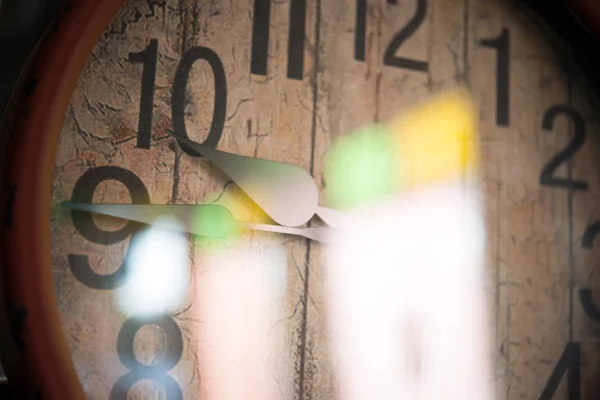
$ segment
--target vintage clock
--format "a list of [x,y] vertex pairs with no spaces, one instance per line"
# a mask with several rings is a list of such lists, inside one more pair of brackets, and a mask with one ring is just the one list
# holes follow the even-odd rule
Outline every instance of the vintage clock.
[[[495,394],[497,399],[598,399],[600,325],[597,234],[600,230],[599,106],[582,79],[565,72],[555,50],[559,43],[546,37],[522,4],[496,0],[356,0],[328,1],[74,0],[47,32],[22,83],[14,119],[7,123],[2,186],[2,291],[11,335],[4,334],[3,361],[9,378],[24,395],[47,399],[209,399],[203,388],[203,374],[197,364],[198,299],[192,290],[172,309],[147,317],[139,308],[125,309],[122,300],[131,284],[125,259],[132,254],[140,224],[63,207],[61,203],[208,204],[226,206],[236,217],[260,223],[273,223],[218,167],[188,144],[177,145],[173,132],[207,148],[297,165],[312,174],[323,197],[328,185],[323,178],[323,158],[335,138],[366,125],[388,119],[398,111],[447,88],[464,86],[472,93],[478,107],[483,159],[483,190],[486,208],[490,317],[494,322]],[[326,316],[323,309],[321,246],[316,238],[257,231],[246,233],[286,277],[279,299],[280,318],[272,324],[279,352],[269,367],[280,388],[279,399],[334,399],[336,370],[327,346]],[[151,293],[146,302],[172,290],[177,279],[174,266],[166,277],[155,271],[140,277]],[[192,283],[201,246],[171,245],[166,263],[189,260]]]

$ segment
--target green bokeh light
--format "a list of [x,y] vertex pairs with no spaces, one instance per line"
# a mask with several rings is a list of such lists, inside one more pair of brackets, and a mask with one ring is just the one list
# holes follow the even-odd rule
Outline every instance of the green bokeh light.
[[392,142],[392,137],[384,126],[376,125],[358,131],[340,139],[330,149],[325,162],[325,176],[327,187],[327,198],[330,206],[340,209],[345,209],[357,207],[375,202],[389,196],[398,189],[399,174],[397,160],[398,154]]
[[237,223],[229,209],[220,205],[204,205],[196,209],[192,218],[192,230],[198,235],[217,240],[229,238],[236,232]]

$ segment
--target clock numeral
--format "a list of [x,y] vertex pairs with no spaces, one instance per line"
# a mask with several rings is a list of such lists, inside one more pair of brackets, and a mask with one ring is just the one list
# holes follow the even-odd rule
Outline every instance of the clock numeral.
[[[287,77],[291,79],[302,80],[304,73],[304,59],[306,23],[306,0],[291,0],[290,7],[289,21],[288,44]],[[266,76],[268,71],[268,53],[271,5],[269,0],[254,0],[254,8],[250,73],[252,74]]]
[[[583,308],[587,315],[596,322],[600,323],[600,310],[594,302],[592,292],[590,289],[580,289],[580,299]],[[600,234],[600,222],[595,222],[588,226],[584,233],[582,240],[582,247],[592,250],[594,242],[597,235]]]
[[403,28],[395,35],[385,51],[384,58],[384,65],[388,65],[415,71],[424,72],[428,72],[428,63],[423,61],[419,61],[401,57],[397,57],[395,54],[403,43],[414,34],[424,21],[426,16],[427,6],[427,0],[417,0],[417,8],[415,14],[404,28]]
[[[217,54],[211,49],[204,47],[194,47],[184,53],[179,63],[174,81],[171,101],[173,128],[178,134],[188,137],[185,122],[186,90],[192,66],[199,60],[205,60],[212,68],[215,86],[213,117],[208,136],[202,144],[206,146],[216,147],[221,138],[226,116],[227,98],[227,90],[226,77],[223,65]],[[150,149],[151,145],[154,93],[157,68],[158,46],[158,39],[151,39],[146,49],[137,53],[129,53],[129,61],[133,63],[139,63],[143,64],[138,130],[137,147],[143,149]],[[197,157],[203,156],[182,144],[182,148],[187,154]]]
[[287,75],[290,79],[302,80],[303,76],[304,52],[304,43],[306,26],[306,0],[291,0],[290,13],[290,21],[288,43],[288,52]]
[[[213,72],[214,84],[214,102],[212,123],[207,137],[202,145],[215,148],[220,140],[225,122],[227,102],[227,91],[225,71],[222,62],[216,53],[211,49],[204,47],[194,47],[185,52],[178,66],[173,85],[172,102],[172,113],[173,127],[174,131],[183,136],[188,137],[185,122],[185,105],[186,89],[191,69],[196,61],[201,60],[205,60],[210,66]],[[202,155],[185,145],[180,144],[183,151],[187,154],[196,157],[202,157]]]
[[354,58],[359,61],[365,61],[366,57],[366,29],[367,7],[367,0],[356,0],[356,16],[355,29]]
[[581,396],[580,383],[581,385],[580,362],[580,344],[575,342],[567,343],[561,356],[550,376],[538,400],[552,400],[563,376],[568,370],[568,400],[580,400]]
[[254,0],[253,23],[251,53],[251,62],[250,73],[253,74],[267,76],[268,50],[270,27],[270,18],[271,0]]
[[556,117],[563,114],[571,120],[574,126],[574,137],[567,147],[554,156],[542,170],[540,177],[540,184],[550,186],[555,186],[573,190],[588,190],[588,183],[584,181],[577,181],[570,178],[558,178],[554,176],[554,172],[558,169],[561,164],[570,160],[577,151],[584,143],[586,135],[586,129],[583,117],[574,109],[568,106],[555,105],[548,110],[543,117],[542,126],[543,130],[552,131]]
[[[155,381],[163,387],[167,400],[183,400],[182,390],[176,380],[167,373],[180,362],[183,351],[183,340],[182,333],[177,323],[169,315],[161,314],[153,316],[135,316],[128,319],[123,325],[118,333],[117,350],[120,361],[129,371],[115,383],[110,393],[109,400],[127,400],[129,391],[133,384],[144,379]],[[160,327],[167,337],[167,347],[164,356],[160,362],[150,365],[144,365],[137,360],[134,351],[134,339],[138,330],[146,325],[154,325]]]
[[133,63],[143,63],[143,68],[141,90],[139,119],[138,124],[138,131],[137,148],[150,149],[151,144],[152,122],[153,113],[154,93],[157,66],[158,46],[157,39],[151,39],[146,49],[137,53],[129,53],[129,61]]
[[[92,203],[94,192],[100,183],[110,180],[118,181],[127,187],[133,204],[150,204],[150,198],[147,189],[141,180],[133,173],[125,169],[113,166],[101,166],[86,171],[76,183],[71,198],[72,202]],[[93,219],[92,213],[85,211],[71,210],[71,216],[75,229],[86,239],[94,244],[110,245],[119,243],[125,240],[140,228],[141,224],[129,221],[122,229],[115,231],[106,231],[98,228]],[[82,283],[90,288],[102,290],[110,290],[122,286],[125,282],[126,272],[125,261],[113,274],[103,275],[97,274],[91,267],[87,255],[77,254],[68,254],[69,267],[76,278]]]
[[[126,400],[131,387],[140,380],[147,379],[160,383],[166,394],[167,400],[183,400],[182,391],[177,381],[166,373],[180,362],[183,350],[183,338],[179,326],[168,314],[152,315],[140,315],[129,318],[124,324],[118,334],[117,351],[120,361],[129,371],[114,384],[109,397],[112,400]],[[72,202],[91,203],[95,191],[99,184],[108,180],[121,182],[129,191],[133,204],[150,204],[150,198],[147,190],[140,178],[130,171],[114,166],[101,166],[86,171],[77,181],[71,198]],[[114,273],[106,275],[96,274],[90,266],[88,256],[79,254],[69,254],[68,259],[70,268],[75,277],[83,284],[94,289],[105,290],[115,289],[126,283],[127,269],[125,260]],[[143,225],[131,221],[118,231],[105,231],[97,227],[90,212],[71,210],[71,216],[75,228],[84,238],[93,243],[107,245],[117,244],[128,238]],[[133,348],[134,337],[143,325],[158,325],[166,333],[168,345],[165,357],[158,363],[151,365],[144,365],[136,359]]]
[[582,238],[582,247],[590,249],[594,248],[593,247],[594,241],[597,235],[600,234],[600,222],[594,222],[593,224],[589,225],[586,229]]
[[505,28],[498,37],[491,39],[485,39],[478,42],[483,46],[493,48],[497,51],[496,74],[496,123],[500,126],[509,126],[509,84],[510,80],[509,65],[509,60],[510,38],[509,31]]
[[[383,61],[384,65],[391,66],[421,72],[428,72],[428,62],[410,59],[396,56],[396,54],[404,42],[410,38],[425,21],[427,9],[427,0],[416,0],[416,10],[414,15],[406,25],[396,33],[388,45],[384,54]],[[356,7],[355,48],[355,59],[359,61],[364,61],[366,57],[366,34],[367,0],[357,0]],[[397,3],[393,1],[387,1],[392,6]]]
[[588,289],[581,289],[580,292],[580,299],[584,310],[588,316],[596,322],[600,323],[600,311],[594,302],[593,298],[592,291]]

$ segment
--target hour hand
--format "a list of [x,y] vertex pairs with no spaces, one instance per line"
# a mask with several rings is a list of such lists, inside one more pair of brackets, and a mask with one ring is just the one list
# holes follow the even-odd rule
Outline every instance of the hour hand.
[[318,210],[318,190],[311,175],[301,168],[295,165],[239,155],[218,150],[196,143],[172,131],[166,131],[181,144],[204,156],[220,169],[232,180],[268,215],[278,224],[291,227],[302,225],[309,221]]

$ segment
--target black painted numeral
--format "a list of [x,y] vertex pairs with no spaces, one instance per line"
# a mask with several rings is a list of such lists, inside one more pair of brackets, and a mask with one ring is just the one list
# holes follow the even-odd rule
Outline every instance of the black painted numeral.
[[[288,44],[287,77],[291,79],[302,80],[304,72],[304,59],[306,23],[306,0],[291,0],[290,7],[289,21]],[[268,53],[271,0],[254,0],[254,7],[250,71],[251,74],[266,76],[268,71]]]
[[[117,342],[117,350],[120,361],[129,371],[114,384],[110,394],[109,400],[127,400],[130,388],[137,382],[144,379],[155,381],[163,387],[167,400],[182,400],[183,396],[181,388],[175,379],[166,373],[178,364],[183,352],[183,339],[181,331],[177,323],[169,316],[165,314],[154,316],[138,316],[129,318],[124,324],[119,332]],[[166,334],[167,346],[164,358],[158,363],[150,365],[145,365],[139,362],[134,353],[134,339],[138,330],[146,325],[156,325]]]
[[580,400],[581,396],[580,383],[581,379],[580,368],[580,344],[575,342],[567,343],[561,356],[549,378],[538,400],[552,400],[563,376],[568,370],[568,400]]
[[[600,323],[600,310],[594,302],[592,292],[590,289],[580,289],[580,299],[583,308],[587,315],[596,322]],[[600,222],[594,222],[593,224],[589,225],[584,233],[582,240],[582,247],[589,249],[593,248],[594,241],[597,235],[600,234]]]
[[584,310],[588,316],[596,322],[600,323],[600,311],[594,302],[593,298],[592,291],[588,289],[580,289],[580,299]]
[[150,149],[152,129],[153,106],[158,52],[158,44],[157,39],[152,39],[144,51],[136,53],[129,53],[129,61],[133,63],[143,63],[143,68],[141,88],[140,107],[138,126],[137,148]]
[[496,123],[500,126],[509,126],[509,86],[510,81],[509,64],[510,37],[508,29],[503,29],[500,35],[497,38],[481,40],[480,43],[483,46],[493,48],[497,51],[496,76]]
[[359,61],[365,61],[366,53],[366,30],[367,8],[367,0],[356,0],[356,11],[355,34],[355,43],[354,58]]
[[304,52],[305,27],[306,23],[306,0],[291,0],[290,13],[290,21],[288,41],[288,52],[287,77],[291,79],[302,80],[303,76]]
[[574,137],[567,147],[554,156],[543,169],[540,176],[540,185],[556,186],[568,189],[577,190],[587,190],[589,184],[584,181],[578,181],[568,178],[558,178],[553,175],[557,168],[563,163],[568,161],[584,143],[586,135],[586,129],[583,117],[574,109],[568,106],[557,105],[552,107],[545,113],[542,123],[542,128],[548,131],[552,130],[557,116],[563,114],[571,120],[574,126]]
[[[113,166],[101,166],[86,171],[76,183],[71,198],[71,202],[92,203],[94,192],[100,183],[110,180],[118,181],[127,187],[133,204],[150,204],[150,198],[147,189],[141,180],[133,173],[125,169]],[[105,245],[117,244],[125,240],[143,225],[130,221],[122,229],[115,231],[106,231],[98,228],[93,219],[92,213],[85,211],[71,210],[71,217],[75,228],[84,238],[93,243]],[[126,272],[126,265],[125,261],[113,274],[103,275],[98,274],[92,270],[87,255],[77,254],[68,254],[68,260],[71,271],[78,280],[85,285],[94,289],[109,290],[122,286],[125,282]]]
[[403,43],[414,34],[421,25],[425,19],[427,10],[427,0],[417,0],[417,5],[415,14],[404,28],[403,28],[393,37],[384,54],[384,65],[392,66],[405,69],[422,72],[428,72],[428,62],[420,61],[396,56],[396,53]]
[[584,233],[582,240],[582,247],[590,249],[594,248],[593,247],[594,241],[597,235],[600,234],[600,222],[594,222],[593,224],[589,225]]
[[[217,54],[211,49],[204,47],[195,47],[185,52],[178,66],[174,81],[172,97],[172,112],[173,128],[175,132],[187,138],[188,137],[185,122],[186,89],[191,69],[196,61],[201,60],[205,60],[210,66],[213,72],[214,84],[214,103],[212,123],[207,137],[202,145],[209,147],[216,147],[221,137],[225,121],[227,101],[227,92],[226,77],[223,65]],[[181,149],[189,155],[196,157],[202,157],[202,155],[185,145],[180,143]]]
[[[173,128],[178,134],[188,137],[185,122],[186,91],[190,73],[195,62],[199,60],[206,60],[211,67],[213,74],[215,87],[213,117],[208,136],[202,144],[211,147],[216,147],[221,137],[225,121],[227,101],[227,90],[226,77],[223,65],[217,54],[211,49],[204,47],[194,47],[184,53],[179,63],[174,81],[171,101]],[[143,64],[142,84],[139,116],[137,148],[150,149],[151,145],[153,107],[158,51],[158,43],[157,39],[151,39],[149,45],[141,52],[129,54],[129,61]],[[182,149],[189,155],[197,157],[203,156],[182,144]]]
[[251,65],[250,70],[251,74],[267,76],[268,53],[268,49],[270,28],[270,20],[271,0],[254,0],[254,10],[251,52]]
[[[425,19],[427,10],[427,0],[417,0],[415,15],[411,19],[402,29],[395,34],[385,51],[383,61],[385,65],[422,72],[428,72],[428,62],[415,60],[396,56],[397,52],[403,43],[410,38],[422,24]],[[354,50],[354,58],[359,61],[365,61],[366,55],[366,35],[367,13],[367,0],[356,0],[356,7],[355,37]],[[397,4],[397,1],[388,0],[387,3],[391,5]]]

